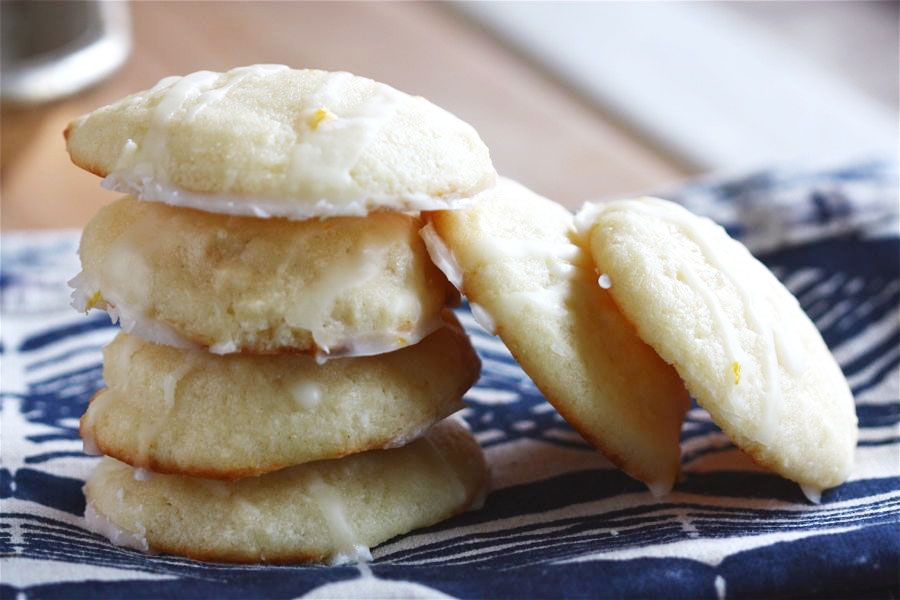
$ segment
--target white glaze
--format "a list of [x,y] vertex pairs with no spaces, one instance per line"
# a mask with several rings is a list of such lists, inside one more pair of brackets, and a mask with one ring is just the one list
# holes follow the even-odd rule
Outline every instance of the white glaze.
[[823,489],[817,486],[806,484],[800,483],[799,485],[803,493],[810,502],[814,504],[821,504],[821,496]]
[[653,497],[658,499],[663,497],[667,495],[672,489],[672,485],[663,482],[655,481],[648,482],[644,482]]
[[297,406],[306,410],[312,409],[319,405],[322,399],[322,390],[316,383],[309,381],[301,381],[294,384],[291,388],[291,394]]
[[475,320],[489,335],[496,335],[496,323],[487,310],[479,304],[470,301],[469,305],[472,315]]
[[337,490],[325,482],[318,472],[311,470],[307,482],[306,490],[312,500],[323,516],[331,539],[336,549],[330,560],[331,565],[345,564],[354,560],[361,561],[371,560],[371,554],[368,547],[359,540],[346,517],[342,501]]
[[[347,87],[355,80],[352,74],[344,72],[325,73],[321,85],[306,102],[310,107],[302,120],[307,127],[299,133],[292,154],[288,172],[288,180],[292,195],[307,196],[343,201],[365,195],[362,187],[354,181],[351,172],[364,151],[381,129],[410,97],[386,85],[375,85],[371,97],[351,108],[344,108]],[[321,120],[316,116],[319,110],[334,117]]]
[[[127,169],[138,177],[157,177],[166,178],[165,167],[167,163],[167,149],[168,129],[173,119],[188,100],[200,94],[202,89],[210,87],[220,75],[207,71],[199,71],[178,79],[163,88],[166,92],[152,112],[148,128],[139,147],[132,155]],[[117,164],[123,164],[121,155]]]
[[109,190],[135,196],[141,200],[161,202],[173,206],[195,209],[214,213],[262,218],[285,218],[291,220],[301,220],[342,216],[366,216],[372,212],[387,211],[414,213],[429,211],[462,209],[472,205],[494,190],[490,187],[471,195],[459,194],[447,194],[436,196],[420,193],[405,193],[395,196],[384,196],[368,194],[344,201],[339,201],[327,198],[298,196],[286,198],[218,193],[214,194],[187,191],[155,177],[140,177],[123,171],[109,173],[101,182],[102,187]]
[[500,262],[512,260],[538,260],[543,262],[550,274],[560,279],[573,279],[580,270],[587,269],[593,270],[593,263],[589,255],[580,247],[570,242],[551,242],[540,240],[501,238],[481,240],[479,250],[487,261]]
[[404,434],[399,435],[393,438],[383,445],[380,449],[390,449],[403,447],[424,436],[430,429],[433,425],[433,423],[427,423],[417,429]]
[[[170,77],[162,80],[150,90],[132,97],[132,103],[144,102],[148,96],[162,93],[162,97],[152,112],[148,130],[138,146],[131,139],[123,146],[114,168],[103,180],[103,187],[144,199],[219,213],[263,218],[280,217],[301,220],[315,217],[364,216],[373,210],[420,211],[462,208],[474,194],[447,194],[436,196],[420,193],[406,193],[393,197],[372,196],[354,180],[351,173],[362,154],[381,129],[410,97],[385,84],[376,84],[367,99],[351,108],[346,107],[345,90],[354,77],[346,72],[324,73],[320,88],[303,100],[307,108],[301,115],[286,175],[290,193],[283,197],[196,193],[173,186],[166,171],[168,131],[174,121],[191,122],[209,107],[220,101],[235,87],[251,76],[262,77],[288,69],[282,65],[255,65],[233,69],[223,74],[202,71],[182,77]],[[233,170],[226,173],[226,184],[237,175]]]
[[260,64],[235,68],[227,73],[236,75],[226,81],[221,87],[215,87],[200,94],[193,106],[186,112],[185,119],[189,123],[208,107],[213,105],[225,97],[231,89],[249,77],[254,76],[264,76],[289,69],[284,65]]
[[240,351],[235,341],[231,340],[220,342],[210,345],[207,350],[211,353],[219,355],[234,353]]
[[133,307],[122,301],[120,297],[104,288],[101,292],[101,284],[93,278],[87,276],[84,272],[80,272],[77,276],[68,282],[73,289],[71,306],[80,312],[88,312],[87,303],[99,292],[103,297],[92,307],[107,312],[113,324],[119,323],[123,331],[138,336],[144,340],[185,349],[197,349],[199,345],[178,333],[170,326],[157,320],[146,317],[143,310]]
[[174,371],[166,373],[163,378],[162,386],[164,405],[162,413],[157,415],[153,423],[143,423],[137,434],[138,442],[138,451],[134,461],[139,465],[148,465],[148,456],[152,445],[168,422],[175,405],[178,385],[186,375],[198,366],[199,354],[195,352],[188,352],[183,361]]
[[83,447],[83,453],[90,456],[101,456],[102,454],[99,449],[94,438],[92,429],[86,429],[81,435]]
[[96,511],[93,502],[88,502],[85,508],[84,518],[86,528],[91,531],[105,537],[113,544],[117,546],[132,548],[144,552],[149,552],[149,545],[146,538],[146,530],[137,533],[129,532],[115,524],[105,516]]
[[452,252],[434,228],[430,221],[419,231],[419,235],[423,240],[429,255],[432,261],[444,274],[453,286],[462,293],[463,290],[463,272],[458,262]]

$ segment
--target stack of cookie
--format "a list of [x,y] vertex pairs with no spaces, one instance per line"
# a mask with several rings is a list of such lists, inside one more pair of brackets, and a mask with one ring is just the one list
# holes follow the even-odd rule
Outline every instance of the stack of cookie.
[[84,231],[80,252],[83,270],[73,281],[77,309],[104,308],[124,329],[104,351],[104,388],[93,398],[80,426],[86,449],[106,456],[85,487],[88,524],[119,544],[213,560],[252,561],[338,560],[366,555],[369,546],[467,509],[485,492],[486,468],[478,446],[464,426],[444,418],[461,408],[461,397],[478,377],[479,360],[448,307],[459,295],[430,260],[419,233],[418,211],[456,209],[495,184],[488,151],[471,127],[425,100],[355,75],[264,65],[164,79],[153,87],[76,120],[65,133],[74,163],[105,178],[105,186],[130,194],[101,210]]

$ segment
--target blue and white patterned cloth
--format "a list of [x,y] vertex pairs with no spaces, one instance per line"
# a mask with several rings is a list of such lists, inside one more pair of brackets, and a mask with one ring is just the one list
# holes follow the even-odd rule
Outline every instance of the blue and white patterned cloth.
[[682,433],[684,476],[671,495],[658,500],[584,443],[544,399],[497,338],[486,335],[463,308],[459,313],[485,363],[480,382],[466,395],[470,406],[463,413],[483,447],[492,469],[495,487],[483,508],[377,546],[370,576],[353,567],[221,565],[197,562],[167,555],[149,556],[115,546],[84,529],[82,483],[98,459],[82,455],[76,424],[91,394],[101,386],[101,348],[116,332],[104,315],[80,316],[68,307],[66,280],[77,272],[77,232],[6,233],[2,241],[2,465],[0,472],[0,598],[360,597],[760,597],[764,596],[897,597],[900,550],[900,243],[898,228],[898,177],[894,164],[875,162],[827,172],[770,171],[727,181],[698,181],[669,196],[713,218],[750,246],[798,297],[842,365],[856,398],[861,433],[853,475],[847,483],[824,494],[821,506],[808,503],[796,484],[759,469],[726,438],[699,407],[691,409]]

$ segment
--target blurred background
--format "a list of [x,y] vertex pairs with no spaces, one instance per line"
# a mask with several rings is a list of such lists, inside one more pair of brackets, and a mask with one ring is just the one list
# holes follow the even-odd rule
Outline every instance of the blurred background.
[[797,162],[827,165],[874,156],[898,155],[898,62],[900,39],[898,2],[421,2],[20,2],[5,0],[2,6],[2,152],[0,225],[5,229],[80,227],[115,194],[100,188],[98,178],[69,164],[61,132],[73,118],[128,94],[149,87],[164,76],[264,62],[352,71],[430,99],[474,125],[490,148],[497,170],[574,209],[586,200],[669,188],[700,173],[742,170]]

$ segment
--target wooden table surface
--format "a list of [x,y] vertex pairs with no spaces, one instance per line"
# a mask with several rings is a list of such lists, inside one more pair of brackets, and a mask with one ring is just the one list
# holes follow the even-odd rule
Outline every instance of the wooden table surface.
[[116,196],[100,187],[98,178],[71,165],[65,150],[61,131],[72,118],[135,91],[146,89],[165,76],[204,69],[219,70],[252,63],[283,63],[292,66],[352,71],[426,97],[475,126],[489,147],[497,170],[570,207],[578,207],[585,199],[636,192],[673,184],[689,174],[687,169],[653,149],[619,124],[587,104],[557,82],[444,5],[436,3],[373,2],[357,3],[180,2],[140,2],[132,4],[134,48],[128,63],[109,80],[78,96],[28,110],[2,109],[2,169],[0,173],[1,222],[3,229],[82,227],[100,206]]

